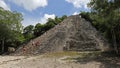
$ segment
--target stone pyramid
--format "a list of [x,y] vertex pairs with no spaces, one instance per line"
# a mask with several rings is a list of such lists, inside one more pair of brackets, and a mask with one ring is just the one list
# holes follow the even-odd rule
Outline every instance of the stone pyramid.
[[[109,48],[108,45],[109,45],[106,40],[107,39],[104,39],[100,33],[92,26],[90,22],[86,21],[83,17],[82,19],[81,16],[77,15],[73,15],[69,17],[64,20],[64,21],[57,25],[53,28],[49,30],[41,36],[34,39],[28,43],[26,44],[25,45],[26,50],[23,53],[23,48],[21,47],[17,50],[16,50],[15,54],[18,55],[24,55],[22,54],[28,55],[41,54],[43,53],[54,52],[67,50],[74,51],[92,51],[101,50],[103,51],[108,49]],[[40,43],[36,46],[33,46],[32,44],[33,40],[34,42],[38,42]]]

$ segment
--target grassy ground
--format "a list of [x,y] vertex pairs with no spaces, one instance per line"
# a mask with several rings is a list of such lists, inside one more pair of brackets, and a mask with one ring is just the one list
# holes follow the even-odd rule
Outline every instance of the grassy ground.
[[1,56],[0,59],[1,60],[0,64],[0,68],[89,68],[87,67],[92,68],[120,68],[120,61],[119,57],[117,57],[114,55],[115,54],[110,52],[110,54],[108,53],[103,53],[98,51],[94,51],[90,52],[92,51],[88,52],[90,51],[83,52],[69,51],[64,51],[66,52],[61,52],[47,53],[42,55],[34,56],[28,56],[30,57],[24,56]]
[[66,51],[64,52],[60,52],[48,53],[44,54],[43,58],[44,57],[49,58],[57,58],[66,57],[61,60],[65,60],[63,61],[72,60],[76,60],[76,62],[84,62],[82,61],[86,62],[93,61],[98,61],[103,62],[101,61],[106,62],[111,62],[120,61],[118,59],[120,58],[118,57],[113,53],[109,52],[111,53],[107,52],[93,51],[77,52],[75,51]]
[[91,57],[92,56],[97,56],[101,54],[101,52],[99,51],[90,51],[92,52],[87,51],[83,52],[71,51],[63,51],[65,52],[60,52],[48,53],[44,54],[43,58],[44,57],[62,57],[66,56],[73,57],[81,57],[81,58],[89,56]]

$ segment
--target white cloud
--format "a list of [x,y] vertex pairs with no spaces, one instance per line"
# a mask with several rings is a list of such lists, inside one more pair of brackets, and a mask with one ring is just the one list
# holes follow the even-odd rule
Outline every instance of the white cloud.
[[9,10],[10,12],[10,9],[8,5],[3,1],[5,0],[0,0],[0,7],[4,8],[5,10]]
[[41,18],[39,22],[39,23],[44,24],[48,21],[49,18],[54,19],[55,18],[55,14],[50,14],[52,15],[46,14],[43,15],[45,16]]
[[87,9],[87,3],[91,2],[89,1],[91,0],[65,0],[69,3],[71,3],[75,6],[74,7],[78,8],[85,7],[83,8]]
[[44,7],[47,6],[48,2],[47,4],[47,0],[8,0],[16,4],[17,5],[18,5],[29,11],[35,10],[36,9],[40,7]]
[[79,13],[80,12],[75,12],[71,15],[78,15]]
[[22,22],[23,26],[34,25],[36,25],[38,23],[45,24],[48,20],[49,18],[54,19],[55,18],[55,14],[50,14],[52,15],[48,14],[44,14],[44,16],[40,18],[34,18],[30,17],[32,18],[28,17],[30,18],[27,17],[26,16]]

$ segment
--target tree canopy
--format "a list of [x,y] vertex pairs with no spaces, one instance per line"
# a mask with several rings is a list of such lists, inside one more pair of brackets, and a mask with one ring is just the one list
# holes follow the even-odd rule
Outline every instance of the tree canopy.
[[[21,22],[23,19],[21,14],[17,12],[13,11],[15,12],[12,12],[5,10],[2,8],[0,8],[0,38],[1,52],[7,51],[4,49],[10,46],[16,46],[21,43],[23,42],[24,38],[22,35],[22,26]],[[9,43],[11,44],[8,44]]]
[[120,46],[119,47],[120,42],[120,0],[91,0],[89,4],[87,5],[91,8],[91,12],[84,12],[80,13],[80,15],[91,22],[96,28],[97,29],[102,32],[103,35],[108,39],[111,44],[111,46],[115,48],[116,51]]

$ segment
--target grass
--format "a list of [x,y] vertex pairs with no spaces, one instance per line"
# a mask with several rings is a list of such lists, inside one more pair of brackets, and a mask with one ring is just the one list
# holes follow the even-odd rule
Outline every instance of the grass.
[[88,58],[92,58],[97,57],[101,55],[101,52],[97,51],[94,51],[90,52],[79,52],[78,56],[69,57],[62,60],[77,60],[75,59],[79,60]]
[[83,63],[85,63],[93,61],[104,62],[109,63],[117,59],[111,56],[107,53],[106,53],[99,51],[85,51],[81,52],[73,51],[66,51],[64,52],[60,52],[48,53],[44,55],[44,57],[51,58],[56,58],[62,60],[60,61],[70,62]]
[[[96,56],[100,54],[102,52],[97,51],[93,51],[89,52],[89,51],[84,52],[70,51],[63,51],[65,52],[60,52],[48,53],[44,54],[43,58],[44,57],[49,57],[47,58],[52,57],[61,57],[68,56],[73,58],[74,57],[81,57],[81,58],[89,56]],[[64,60],[70,59],[72,58],[67,58]]]
[[75,51],[67,51],[63,52],[59,52],[49,53],[44,54],[43,58],[44,57],[57,57],[70,56],[75,56],[79,55],[79,53]]
[[109,52],[104,52],[95,51],[91,52],[80,52],[78,56],[77,57],[73,56],[74,57],[68,57],[62,60],[69,61],[73,61],[81,63],[85,63],[93,61],[103,62],[110,63],[116,62],[120,61],[119,58],[120,57],[117,57],[114,53],[113,51],[113,53]]
[[104,66],[106,67],[104,68],[110,68],[108,67],[115,68],[119,68],[120,66],[119,62],[120,62],[119,58],[120,60],[119,56],[117,59],[116,56],[115,57],[114,53],[96,51],[85,51],[81,52],[71,51],[66,51],[64,52],[60,52],[48,53],[44,54],[43,58],[44,57],[51,58],[55,58],[63,62],[68,62],[69,63],[73,62],[76,63],[85,64],[89,63],[93,61],[99,62]]

